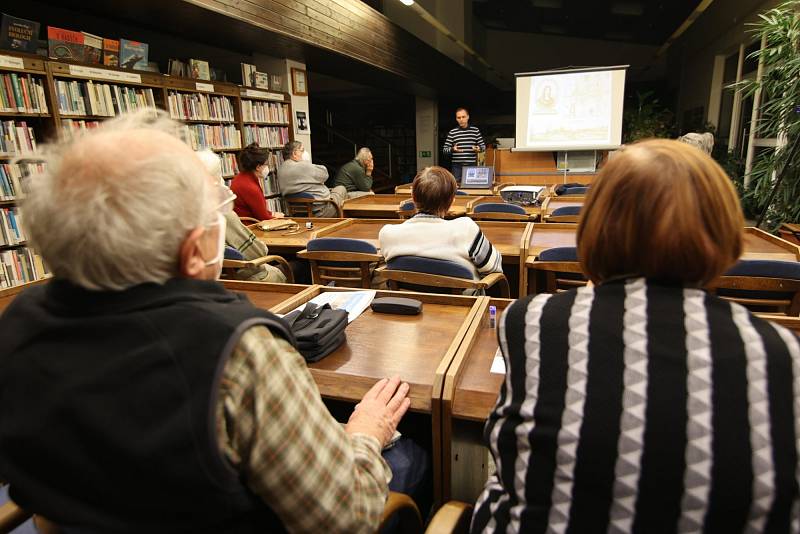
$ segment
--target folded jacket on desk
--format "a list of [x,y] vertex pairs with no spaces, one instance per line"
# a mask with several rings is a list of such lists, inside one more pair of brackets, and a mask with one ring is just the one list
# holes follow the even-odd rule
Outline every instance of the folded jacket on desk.
[[289,324],[296,338],[299,351],[307,361],[314,362],[331,353],[345,341],[345,329],[348,323],[348,313],[344,310],[333,309],[329,304],[318,306],[310,302],[303,308],[292,312],[284,317]]

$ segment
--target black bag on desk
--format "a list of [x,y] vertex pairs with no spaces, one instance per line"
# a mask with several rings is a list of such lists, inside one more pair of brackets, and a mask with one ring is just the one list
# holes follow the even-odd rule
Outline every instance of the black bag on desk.
[[344,310],[333,309],[329,304],[318,306],[309,302],[303,309],[294,311],[284,317],[296,338],[298,350],[308,362],[315,362],[334,351],[345,341],[345,329],[348,323],[348,313]]

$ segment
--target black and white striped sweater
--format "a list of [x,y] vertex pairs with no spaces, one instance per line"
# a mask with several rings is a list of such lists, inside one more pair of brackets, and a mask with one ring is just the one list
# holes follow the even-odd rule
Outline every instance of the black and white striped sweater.
[[800,411],[800,345],[794,333],[755,317],[744,308],[694,289],[649,283],[639,277],[563,293],[519,300],[508,308],[499,327],[499,340],[506,362],[506,378],[494,410],[484,430],[497,467],[476,504],[472,532],[798,532],[798,446]]
[[[486,147],[480,132],[478,128],[474,126],[469,126],[465,128],[456,127],[449,131],[443,146],[443,153],[451,156],[452,164],[475,165],[477,161],[477,154],[472,148],[477,145],[481,151],[485,151]],[[456,143],[459,147],[459,152],[452,151]]]

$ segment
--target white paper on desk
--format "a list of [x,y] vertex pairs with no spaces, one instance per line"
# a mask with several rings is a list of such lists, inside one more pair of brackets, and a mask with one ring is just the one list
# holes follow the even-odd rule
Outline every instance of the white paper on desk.
[[[330,304],[332,308],[346,310],[348,313],[348,324],[351,323],[370,305],[376,294],[376,290],[351,291],[331,291],[322,293],[308,301],[320,306],[326,304]],[[305,303],[295,309],[301,309],[305,307]]]
[[502,353],[499,347],[497,348],[490,370],[490,373],[505,374],[506,372],[505,362],[503,358]]

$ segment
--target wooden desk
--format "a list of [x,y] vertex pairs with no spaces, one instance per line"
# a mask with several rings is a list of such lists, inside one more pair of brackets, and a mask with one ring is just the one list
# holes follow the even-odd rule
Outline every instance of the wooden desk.
[[576,238],[577,224],[563,223],[534,223],[531,228],[530,239],[528,246],[528,255],[526,259],[536,258],[542,250],[559,247],[576,247]]
[[[410,195],[396,195],[369,195],[353,199],[346,200],[342,207],[346,217],[367,218],[378,219],[395,218],[399,217],[399,208],[404,202],[411,199]],[[467,214],[467,205],[477,197],[461,195],[462,196],[456,196],[448,213],[448,217],[456,217]]]
[[551,215],[554,210],[561,207],[576,206],[583,206],[585,197],[577,195],[571,195],[567,196],[558,197],[554,196],[548,196],[544,202],[541,209],[542,217],[547,217]]
[[282,305],[291,306],[294,304],[295,307],[306,300],[305,295],[313,291],[316,286],[310,285],[271,283],[227,280],[222,282],[223,286],[228,290],[244,294],[256,307],[271,311]]
[[758,228],[750,227],[744,228],[744,249],[741,259],[752,260],[769,260],[792,261],[800,261],[800,245],[795,244],[775,236]]
[[[374,313],[369,308],[346,328],[347,341],[335,351],[319,361],[308,366],[323,397],[355,403],[381,378],[397,375],[410,385],[411,410],[431,414],[433,444],[434,500],[441,497],[441,406],[440,400],[444,376],[469,327],[486,297],[472,297],[384,291],[378,291],[377,296],[410,296],[423,302],[422,314],[415,316],[394,315]],[[304,294],[306,301],[321,292],[350,290],[316,286],[313,292]],[[290,312],[297,304],[281,306],[276,313]]]
[[357,239],[369,242],[378,249],[380,248],[378,237],[380,231],[386,224],[400,224],[404,221],[400,219],[347,219],[345,223],[340,225],[332,226],[319,230],[314,237],[331,237]]
[[[499,203],[501,204],[505,203],[502,197],[498,195],[486,196],[475,199],[468,204],[468,213],[471,214],[474,210],[475,206],[486,203]],[[541,208],[538,206],[521,206],[532,220],[538,218],[541,212]]]
[[[481,230],[489,241],[497,248],[503,258],[504,272],[508,268],[514,270],[517,274],[517,296],[525,295],[525,286],[522,285],[525,280],[526,269],[524,263],[528,253],[528,244],[533,225],[531,223],[495,221],[476,221]],[[505,272],[507,276],[511,273]]]
[[[294,232],[287,230],[282,230],[266,232],[260,229],[257,223],[247,227],[256,235],[258,239],[267,245],[270,254],[278,254],[293,253],[305,248],[309,240],[313,238],[313,234],[322,229],[337,225],[343,223],[347,219],[331,218],[310,218],[295,217],[291,218],[300,225],[299,232]],[[305,229],[305,223],[310,221],[313,225],[313,229]]]
[[[498,186],[493,186],[492,188],[482,189],[477,189],[461,188],[458,190],[464,194],[461,196],[476,196],[491,195],[495,194]],[[404,184],[395,187],[395,194],[408,195],[410,196],[412,188],[410,184]]]

